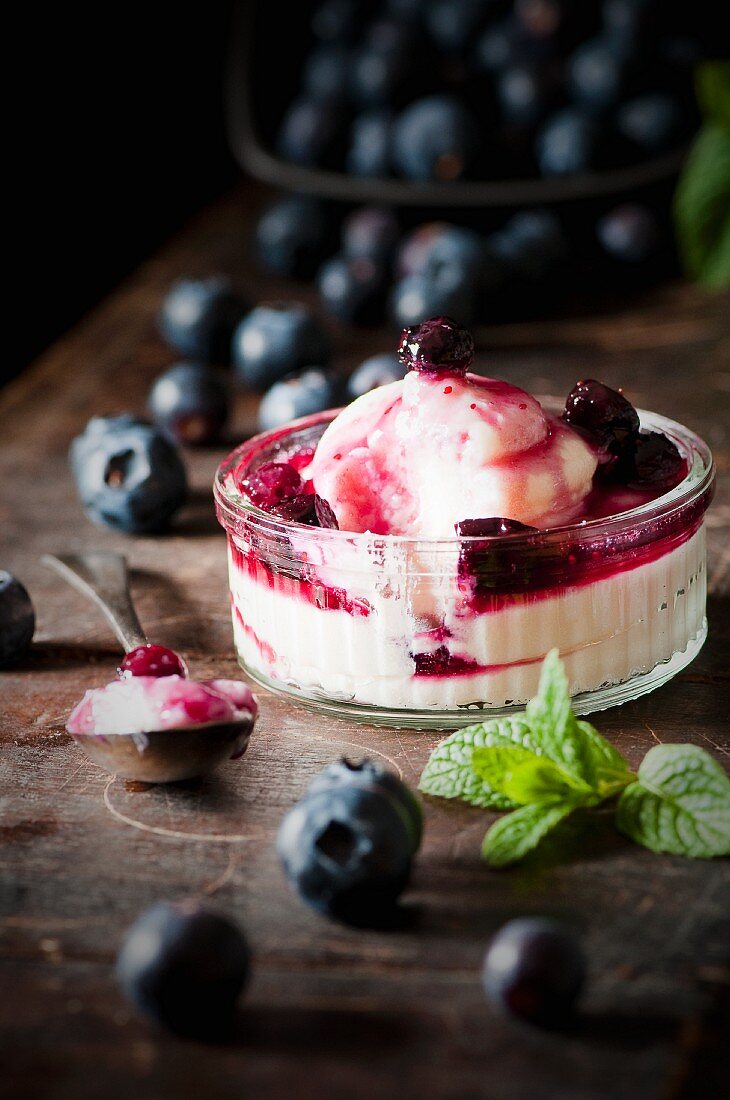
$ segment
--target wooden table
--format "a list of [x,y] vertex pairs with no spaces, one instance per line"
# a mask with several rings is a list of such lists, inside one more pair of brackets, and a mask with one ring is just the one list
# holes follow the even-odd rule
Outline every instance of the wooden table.
[[[215,521],[209,486],[222,450],[187,454],[193,497],[166,537],[130,538],[90,525],[78,505],[66,464],[67,443],[93,413],[142,407],[151,380],[172,358],[155,334],[153,317],[169,281],[182,274],[223,268],[242,279],[251,297],[292,296],[292,286],[264,278],[244,262],[247,235],[260,192],[244,188],[206,213],[0,396],[0,565],[16,571],[32,592],[39,619],[33,650],[20,668],[0,674],[2,939],[0,1090],[14,1097],[156,1100],[169,1097],[468,1098],[519,1100],[720,1096],[722,992],[726,992],[728,865],[657,856],[622,839],[599,814],[588,836],[570,833],[516,870],[491,873],[479,859],[480,840],[491,817],[462,805],[427,801],[425,840],[408,898],[414,921],[398,932],[355,931],[329,923],[306,909],[286,887],[272,846],[277,824],[316,772],[337,756],[371,754],[393,765],[414,786],[437,734],[363,728],[321,717],[265,695],[261,719],[247,756],[198,787],[134,789],[92,767],[64,731],[65,717],[84,689],[112,678],[118,650],[100,615],[38,561],[44,552],[112,547],[129,555],[140,614],[152,638],[184,651],[196,676],[237,675],[229,623],[224,538]],[[727,300],[673,284],[602,316],[491,328],[482,332],[481,368],[537,392],[565,393],[579,376],[591,375],[626,388],[631,399],[688,423],[714,446],[721,478],[709,520],[710,638],[693,666],[652,696],[598,716],[597,725],[635,764],[656,741],[693,741],[728,763],[730,559],[730,328]],[[139,1018],[119,993],[111,968],[122,933],[139,912],[156,899],[203,895],[243,924],[256,957],[236,1043],[215,1048],[168,1037]],[[591,965],[582,1025],[568,1037],[532,1031],[494,1015],[481,993],[480,967],[488,937],[507,917],[535,913],[558,914],[582,932]],[[343,365],[393,345],[393,332],[338,337]],[[241,397],[231,438],[238,440],[253,428],[253,402]]]

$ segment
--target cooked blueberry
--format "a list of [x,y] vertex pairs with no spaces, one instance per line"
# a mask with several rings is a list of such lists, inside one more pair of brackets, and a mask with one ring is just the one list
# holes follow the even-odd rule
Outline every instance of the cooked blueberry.
[[477,589],[487,590],[499,584],[500,579],[509,576],[513,579],[518,569],[522,569],[525,574],[524,555],[520,550],[513,551],[510,546],[495,544],[494,539],[504,535],[534,533],[538,529],[503,516],[462,520],[454,526],[457,536],[470,540],[460,546],[457,571],[459,587],[466,592],[473,592]]
[[508,922],[495,935],[486,954],[483,972],[483,983],[487,997],[499,1008],[544,1027],[563,1027],[570,1021],[585,980],[585,962],[579,943],[557,922],[541,918],[522,918]]
[[333,239],[332,218],[323,203],[311,197],[294,195],[279,200],[266,210],[257,223],[255,239],[258,258],[265,268],[274,274],[306,278],[311,276],[331,249]]
[[478,296],[478,289],[472,274],[460,268],[450,267],[437,277],[421,274],[410,275],[396,282],[390,296],[390,312],[394,323],[400,327],[416,325],[434,315],[440,314],[452,316],[465,325],[475,320]]
[[534,532],[539,529],[515,520],[502,517],[490,517],[488,518],[473,518],[460,521],[455,526],[456,534],[461,537],[475,537],[490,538],[508,534]]
[[281,505],[301,495],[305,488],[303,480],[296,469],[289,463],[272,461],[264,463],[254,470],[245,474],[238,484],[239,490],[249,498],[254,505],[265,511],[276,512]]
[[395,120],[392,138],[392,161],[399,173],[410,179],[422,181],[453,181],[468,175],[480,152],[480,134],[478,126],[469,111],[454,97],[442,95],[434,95],[417,100],[402,111]]
[[410,789],[395,773],[369,758],[355,762],[344,757],[328,766],[309,784],[307,794],[312,795],[319,792],[353,785],[382,790],[398,801],[411,825],[413,855],[417,851],[422,839],[423,825],[423,815],[420,802]]
[[314,494],[314,511],[317,523],[321,528],[339,530],[339,524],[333,509],[327,500],[317,494]]
[[448,316],[438,316],[430,318],[415,326],[405,328],[401,335],[397,356],[408,370],[413,369],[427,373],[436,372],[465,373],[473,361],[474,353],[474,341],[470,332]]
[[280,426],[294,419],[323,411],[335,405],[337,400],[337,387],[331,376],[320,369],[311,368],[275,383],[263,396],[258,413],[258,426],[261,431],[267,431]]
[[333,98],[325,100],[302,96],[289,105],[281,121],[276,141],[277,152],[285,159],[302,166],[320,166],[326,163],[333,153],[341,125],[341,111],[338,101]]
[[486,0],[433,0],[427,5],[425,15],[427,28],[432,38],[441,51],[448,53],[463,50],[470,42],[489,6]]
[[32,602],[25,586],[6,570],[0,570],[0,668],[6,668],[18,662],[28,650],[35,630],[35,614]]
[[277,848],[289,881],[306,903],[325,914],[352,924],[365,925],[378,923],[392,914],[409,877],[414,849],[413,826],[399,799],[381,788],[371,788],[349,783],[309,793],[284,817],[278,833]]
[[187,489],[185,470],[176,448],[167,436],[157,428],[128,414],[96,418],[90,420],[83,432],[71,442],[70,463],[80,498],[90,520],[134,534],[157,532],[164,529],[185,498]]
[[240,324],[233,336],[233,355],[237,378],[245,386],[261,392],[285,375],[312,366],[325,366],[329,356],[329,345],[326,335],[310,310],[304,304],[296,302],[277,302],[260,304]]
[[607,446],[615,452],[639,430],[639,416],[632,404],[621,393],[593,379],[578,381],[567,397],[563,418],[570,426],[589,433],[601,446]]
[[208,363],[225,364],[230,363],[230,346],[233,332],[245,313],[247,306],[228,280],[217,276],[203,279],[184,279],[173,284],[162,305],[159,318],[159,325],[162,336],[172,347],[192,359]]
[[530,210],[514,215],[499,232],[492,235],[489,240],[490,252],[506,270],[509,275],[528,281],[538,281],[543,279],[557,268],[567,254],[568,246],[560,221],[553,212],[542,210]]
[[615,471],[615,475],[633,489],[665,492],[677,485],[686,474],[687,464],[675,444],[664,433],[648,432],[636,435],[623,450]]
[[348,151],[346,155],[346,169],[349,174],[362,177],[379,177],[388,175],[390,167],[390,150],[393,115],[388,109],[374,109],[358,114],[353,121],[350,130]]
[[349,81],[351,66],[351,52],[343,46],[331,45],[316,48],[307,56],[302,73],[302,86],[305,94],[315,100],[329,100],[344,93]]
[[144,1012],[177,1034],[213,1038],[224,1036],[231,1028],[235,1006],[249,976],[250,954],[245,938],[234,923],[192,901],[172,903],[159,903],[146,910],[128,930],[117,959],[117,976],[126,995]]
[[356,259],[364,258],[379,264],[389,263],[399,239],[400,231],[398,220],[393,211],[383,207],[365,206],[355,210],[344,220],[342,228],[342,251],[347,258]]
[[174,651],[166,647],[155,644],[145,644],[128,651],[123,658],[117,671],[119,678],[124,679],[131,677],[141,676],[159,678],[173,675],[187,677],[188,673],[185,661]]
[[554,176],[585,172],[589,171],[595,165],[599,135],[599,131],[594,120],[579,107],[565,107],[549,117],[538,134],[535,146],[535,154],[539,169],[543,176]]
[[521,130],[534,128],[546,114],[555,100],[555,85],[549,70],[543,67],[522,63],[506,67],[496,76],[496,93],[504,124],[508,127]]
[[633,203],[626,203],[612,210],[598,221],[596,231],[599,241],[612,259],[630,264],[639,264],[647,260],[657,252],[661,242],[661,234],[656,216],[651,208]]
[[523,36],[520,28],[514,18],[506,18],[501,21],[489,24],[478,38],[474,50],[474,64],[477,70],[490,74],[495,74],[522,59],[524,49]]
[[352,43],[357,36],[362,26],[363,8],[362,0],[325,0],[316,7],[312,16],[311,25],[313,35],[319,40],[329,43]]
[[383,264],[364,257],[350,258],[343,256],[334,256],[323,265],[317,276],[317,284],[321,301],[327,313],[344,323],[367,326],[379,324],[384,316],[387,286],[387,275]]
[[604,111],[610,108],[618,101],[624,85],[626,70],[626,55],[609,36],[593,38],[578,47],[568,61],[568,84],[576,101],[591,111]]
[[642,95],[619,106],[616,116],[616,124],[621,134],[627,138],[638,148],[645,152],[656,153],[671,149],[676,143],[682,132],[685,119],[681,108],[677,101],[667,94],[658,92]]
[[357,367],[348,380],[347,385],[347,392],[350,398],[354,399],[378,387],[402,379],[405,369],[395,354],[385,353],[373,356],[365,360]]
[[169,433],[180,443],[193,444],[205,444],[216,440],[228,417],[228,393],[226,385],[213,368],[204,364],[180,363],[170,368],[157,378],[148,396],[148,411],[155,423]]

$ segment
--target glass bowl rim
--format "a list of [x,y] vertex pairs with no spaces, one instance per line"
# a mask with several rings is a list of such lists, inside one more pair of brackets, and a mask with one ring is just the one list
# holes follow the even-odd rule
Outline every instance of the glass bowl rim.
[[[222,526],[229,532],[242,520],[271,534],[295,531],[299,540],[305,537],[364,546],[411,546],[427,552],[450,551],[466,544],[495,540],[511,546],[562,543],[569,537],[587,539],[593,536],[604,536],[644,523],[669,517],[706,496],[703,511],[709,506],[716,472],[713,456],[707,443],[683,424],[648,410],[637,408],[642,429],[658,430],[669,436],[689,462],[689,470],[681,482],[668,492],[633,508],[608,516],[532,531],[492,535],[456,535],[438,538],[408,535],[378,534],[317,527],[272,516],[237,492],[231,492],[226,483],[229,476],[245,457],[306,430],[332,421],[342,408],[334,408],[293,420],[280,427],[256,434],[243,442],[226,456],[216,469],[213,487],[218,516]],[[538,400],[550,413],[563,406],[557,398],[539,396]]]

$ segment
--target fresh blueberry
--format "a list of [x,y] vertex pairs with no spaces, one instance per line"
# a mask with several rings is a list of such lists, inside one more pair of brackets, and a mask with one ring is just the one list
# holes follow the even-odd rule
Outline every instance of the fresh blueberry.
[[473,230],[445,223],[433,222],[420,227],[411,233],[402,244],[398,253],[398,270],[404,274],[421,274],[437,279],[449,269],[455,268],[468,274],[475,280],[480,280],[485,262],[485,248],[483,238]]
[[351,55],[349,50],[342,46],[333,45],[316,48],[307,56],[302,73],[302,85],[305,95],[314,100],[329,100],[344,93],[349,81],[351,68]]
[[471,324],[476,316],[478,300],[478,289],[471,274],[463,269],[450,267],[437,277],[421,274],[406,276],[395,283],[390,296],[390,313],[395,324],[401,328],[416,325],[435,315],[453,316],[462,324]]
[[683,131],[685,120],[683,112],[678,102],[669,95],[659,92],[643,95],[620,105],[616,114],[616,122],[619,132],[644,153],[658,153],[673,148]]
[[144,1012],[172,1031],[181,1035],[211,1038],[223,1037],[231,1030],[236,1002],[248,979],[250,966],[250,952],[243,934],[231,921],[191,901],[172,903],[159,903],[146,910],[128,930],[117,959],[117,977],[126,995]]
[[473,360],[475,347],[473,338],[470,332],[448,316],[433,316],[414,326],[404,328],[399,342],[398,357],[407,370],[415,370],[427,373],[440,373],[465,374]]
[[536,139],[535,154],[539,169],[543,176],[556,176],[587,172],[594,167],[597,155],[597,147],[600,133],[593,118],[579,107],[566,107],[556,112],[546,120]]
[[79,496],[89,518],[94,522],[136,534],[157,532],[165,528],[185,498],[187,489],[185,469],[175,446],[161,430],[129,414],[92,418],[82,433],[71,442],[70,461]]
[[450,181],[462,178],[473,168],[480,151],[480,130],[470,112],[454,96],[434,95],[416,100],[397,116],[393,128],[391,156],[393,164],[400,174],[409,179],[421,181]]
[[411,76],[413,69],[413,53],[406,41],[398,33],[382,33],[373,35],[354,54],[350,76],[350,89],[353,100],[361,109],[387,108],[399,99]]
[[483,982],[486,995],[498,1008],[544,1027],[562,1028],[570,1021],[585,980],[585,962],[579,943],[557,922],[541,918],[522,918],[510,921],[500,929],[491,942],[485,958],[483,973]]
[[347,383],[347,393],[350,398],[354,399],[380,386],[402,379],[404,372],[403,366],[396,355],[389,353],[385,353],[370,357],[362,362],[351,375]]
[[526,48],[532,56],[544,58],[564,55],[566,50],[584,40],[598,29],[598,19],[594,3],[576,3],[571,0],[515,0],[515,16],[526,38]]
[[605,36],[588,40],[579,46],[570,57],[567,67],[567,79],[569,88],[577,102],[593,113],[606,111],[615,105],[619,99],[625,83],[627,60],[625,54],[610,37]]
[[186,664],[182,657],[174,651],[166,647],[155,644],[144,644],[127,651],[117,670],[119,679],[126,679],[139,676],[159,678],[173,675],[187,678],[188,672]]
[[228,389],[215,369],[204,364],[180,363],[170,368],[157,378],[148,396],[148,411],[154,422],[182,444],[206,444],[216,440],[228,417]]
[[243,385],[260,392],[288,374],[312,366],[325,366],[329,356],[329,345],[326,335],[310,310],[304,304],[296,302],[263,303],[252,311],[237,328],[233,338],[233,355],[237,378]]
[[0,570],[0,668],[6,668],[18,662],[28,650],[35,630],[35,614],[32,602],[26,589],[13,575],[4,570]]
[[620,53],[636,52],[640,47],[648,27],[651,3],[646,0],[604,0],[601,11],[604,35]]
[[330,251],[333,238],[331,215],[319,200],[306,196],[292,195],[278,200],[263,213],[257,224],[255,238],[256,249],[259,260],[268,271],[278,275],[309,278]]
[[316,7],[311,20],[311,27],[314,37],[323,42],[336,44],[341,43],[350,44],[356,39],[362,27],[363,9],[362,0],[325,0]]
[[379,786],[371,788],[353,783],[327,787],[306,795],[284,818],[278,832],[277,849],[289,881],[306,903],[331,917],[357,925],[379,924],[393,915],[398,899],[409,879],[414,848],[413,819],[405,812],[402,800]]
[[390,168],[390,151],[393,116],[391,112],[385,109],[374,109],[357,115],[351,125],[348,151],[346,155],[346,169],[349,174],[366,178],[388,176]]
[[381,264],[389,264],[399,239],[400,229],[398,220],[392,210],[383,207],[365,206],[356,209],[344,220],[342,228],[342,253],[350,259],[365,259]]
[[445,54],[464,50],[473,38],[489,6],[489,0],[430,0],[426,7],[425,20],[427,28],[436,46]]
[[543,67],[523,63],[519,63],[505,68],[498,73],[496,79],[496,92],[503,122],[508,129],[529,130],[534,128],[548,112],[555,100],[555,85],[549,70]]
[[285,424],[294,419],[314,414],[333,407],[337,401],[337,387],[331,376],[321,370],[311,368],[300,373],[276,382],[264,395],[259,406],[258,423],[260,431],[267,431]]
[[180,353],[192,359],[207,363],[226,364],[230,363],[230,348],[233,331],[246,312],[246,305],[227,279],[216,277],[180,280],[172,286],[161,307],[159,325],[163,338]]
[[420,802],[405,783],[391,771],[368,757],[356,763],[345,757],[327,766],[309,785],[307,794],[312,795],[322,791],[354,785],[369,788],[375,788],[388,794],[398,801],[411,825],[412,837],[412,853],[415,854],[421,844],[423,829],[423,815]]
[[344,323],[364,326],[380,324],[384,317],[387,287],[386,268],[381,264],[365,257],[351,258],[344,256],[334,256],[323,265],[317,276],[317,285],[322,303],[327,313]]
[[639,428],[639,416],[634,407],[621,393],[593,379],[585,379],[577,383],[568,395],[562,416],[566,423],[587,433],[601,445],[616,453],[624,447],[625,443],[637,433]]
[[280,123],[276,141],[276,149],[281,157],[296,164],[309,167],[327,165],[333,156],[340,131],[342,118],[339,101],[332,97],[326,100],[300,96],[289,105]]
[[623,450],[615,469],[615,476],[633,489],[665,493],[679,483],[685,475],[687,467],[684,459],[675,444],[664,433],[647,432],[636,435]]
[[599,220],[596,227],[596,232],[601,245],[613,260],[631,265],[640,264],[650,259],[658,250],[661,243],[661,233],[655,213],[648,207],[634,203],[625,203],[613,209]]
[[542,210],[530,210],[514,215],[505,225],[502,230],[492,235],[489,241],[489,248],[492,254],[505,269],[510,277],[528,281],[540,281],[557,269],[567,254],[568,246],[560,221],[553,212]]
[[498,22],[490,23],[477,39],[473,54],[473,64],[477,71],[493,75],[522,60],[524,51],[523,36],[517,22],[512,18],[506,18]]

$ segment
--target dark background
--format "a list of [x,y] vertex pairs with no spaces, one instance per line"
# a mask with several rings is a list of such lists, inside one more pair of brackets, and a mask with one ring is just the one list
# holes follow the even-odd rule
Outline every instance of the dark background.
[[98,5],[25,7],[18,17],[22,72],[10,124],[17,129],[18,156],[12,159],[15,217],[7,227],[8,239],[16,239],[17,300],[12,319],[18,335],[16,355],[0,364],[0,381],[15,374],[135,267],[151,250],[183,224],[190,215],[230,185],[239,174],[227,147],[222,106],[226,42],[232,3]]

